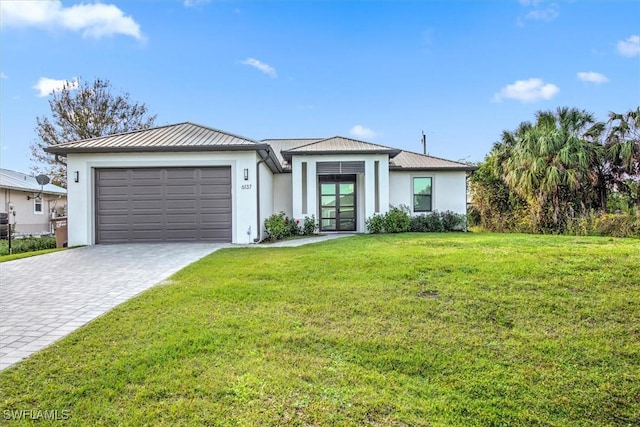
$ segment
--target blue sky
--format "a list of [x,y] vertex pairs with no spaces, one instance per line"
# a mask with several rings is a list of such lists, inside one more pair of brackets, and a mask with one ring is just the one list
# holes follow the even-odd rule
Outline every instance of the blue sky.
[[609,111],[624,112],[640,105],[640,1],[546,1],[542,0],[454,1],[138,1],[105,0],[101,3],[74,1],[1,1],[0,74],[0,164],[4,168],[28,172],[31,166],[29,145],[35,140],[36,116],[49,115],[48,94],[64,80],[108,78],[115,92],[128,92],[134,101],[144,102],[157,117],[157,125],[191,121],[252,138],[325,137],[340,135],[419,152],[422,131],[426,131],[429,154],[454,160],[481,161],[504,130],[513,130],[523,121],[532,120],[536,111],[566,106],[586,109],[604,121]]

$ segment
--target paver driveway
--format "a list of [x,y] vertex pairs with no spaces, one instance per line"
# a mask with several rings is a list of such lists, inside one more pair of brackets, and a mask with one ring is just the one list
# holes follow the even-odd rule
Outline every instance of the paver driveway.
[[206,243],[173,243],[169,244],[135,244],[101,245],[78,248],[24,259],[0,263],[0,371],[50,344],[146,289],[164,280],[185,266],[226,245]]

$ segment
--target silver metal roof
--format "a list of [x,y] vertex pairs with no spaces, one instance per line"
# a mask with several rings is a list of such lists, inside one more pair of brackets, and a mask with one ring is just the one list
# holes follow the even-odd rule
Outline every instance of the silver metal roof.
[[290,170],[291,165],[288,161],[283,158],[282,152],[285,151],[322,140],[324,138],[297,138],[295,139],[267,139],[260,141],[271,146],[278,160],[282,165],[284,169]]
[[[4,169],[0,169],[0,188],[6,188],[14,190],[30,192],[41,192],[41,186],[36,181],[35,177],[20,172]],[[67,191],[63,188],[50,183],[42,187],[43,194],[66,195]]]
[[47,147],[45,151],[55,154],[65,156],[70,153],[130,152],[155,152],[206,151],[222,151],[255,150],[274,172],[282,171],[281,163],[274,155],[270,146],[251,139],[212,128],[189,122],[177,124],[94,138],[60,144]]
[[293,154],[348,154],[352,153],[365,154],[389,154],[391,158],[401,151],[398,149],[339,136],[333,137],[309,143],[298,147],[283,151],[283,157],[288,161]]
[[428,155],[405,151],[401,151],[399,154],[390,160],[390,170],[462,170],[471,171],[477,169],[475,166],[471,166],[463,163],[448,160]]
[[245,148],[254,149],[261,144],[254,140],[190,122],[180,123],[181,124],[170,125],[124,133],[64,143],[48,147],[46,151],[56,154],[64,154],[76,152],[105,152],[128,151],[174,151],[210,149],[240,149]]
[[290,170],[291,156],[309,154],[388,154],[390,159],[390,168],[397,170],[451,169],[464,170],[475,170],[473,166],[381,145],[339,136],[328,138],[312,138],[266,139],[259,142],[255,140],[197,124],[187,122],[113,135],[65,143],[47,147],[46,151],[54,154],[65,155],[72,153],[108,152],[213,151],[256,150],[274,172]]

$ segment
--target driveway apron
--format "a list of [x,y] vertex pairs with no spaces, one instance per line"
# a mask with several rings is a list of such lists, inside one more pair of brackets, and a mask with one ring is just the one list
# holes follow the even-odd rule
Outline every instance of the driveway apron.
[[166,279],[178,270],[227,245],[206,243],[169,243],[165,244],[136,244],[98,245],[72,249],[29,258],[0,263],[0,371],[40,350],[134,296]]

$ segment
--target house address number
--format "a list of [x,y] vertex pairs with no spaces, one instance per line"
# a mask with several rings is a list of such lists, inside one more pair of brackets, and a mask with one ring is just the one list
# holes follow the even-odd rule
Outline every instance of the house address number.
[[250,184],[243,184],[240,189],[247,190],[252,188],[252,185]]

